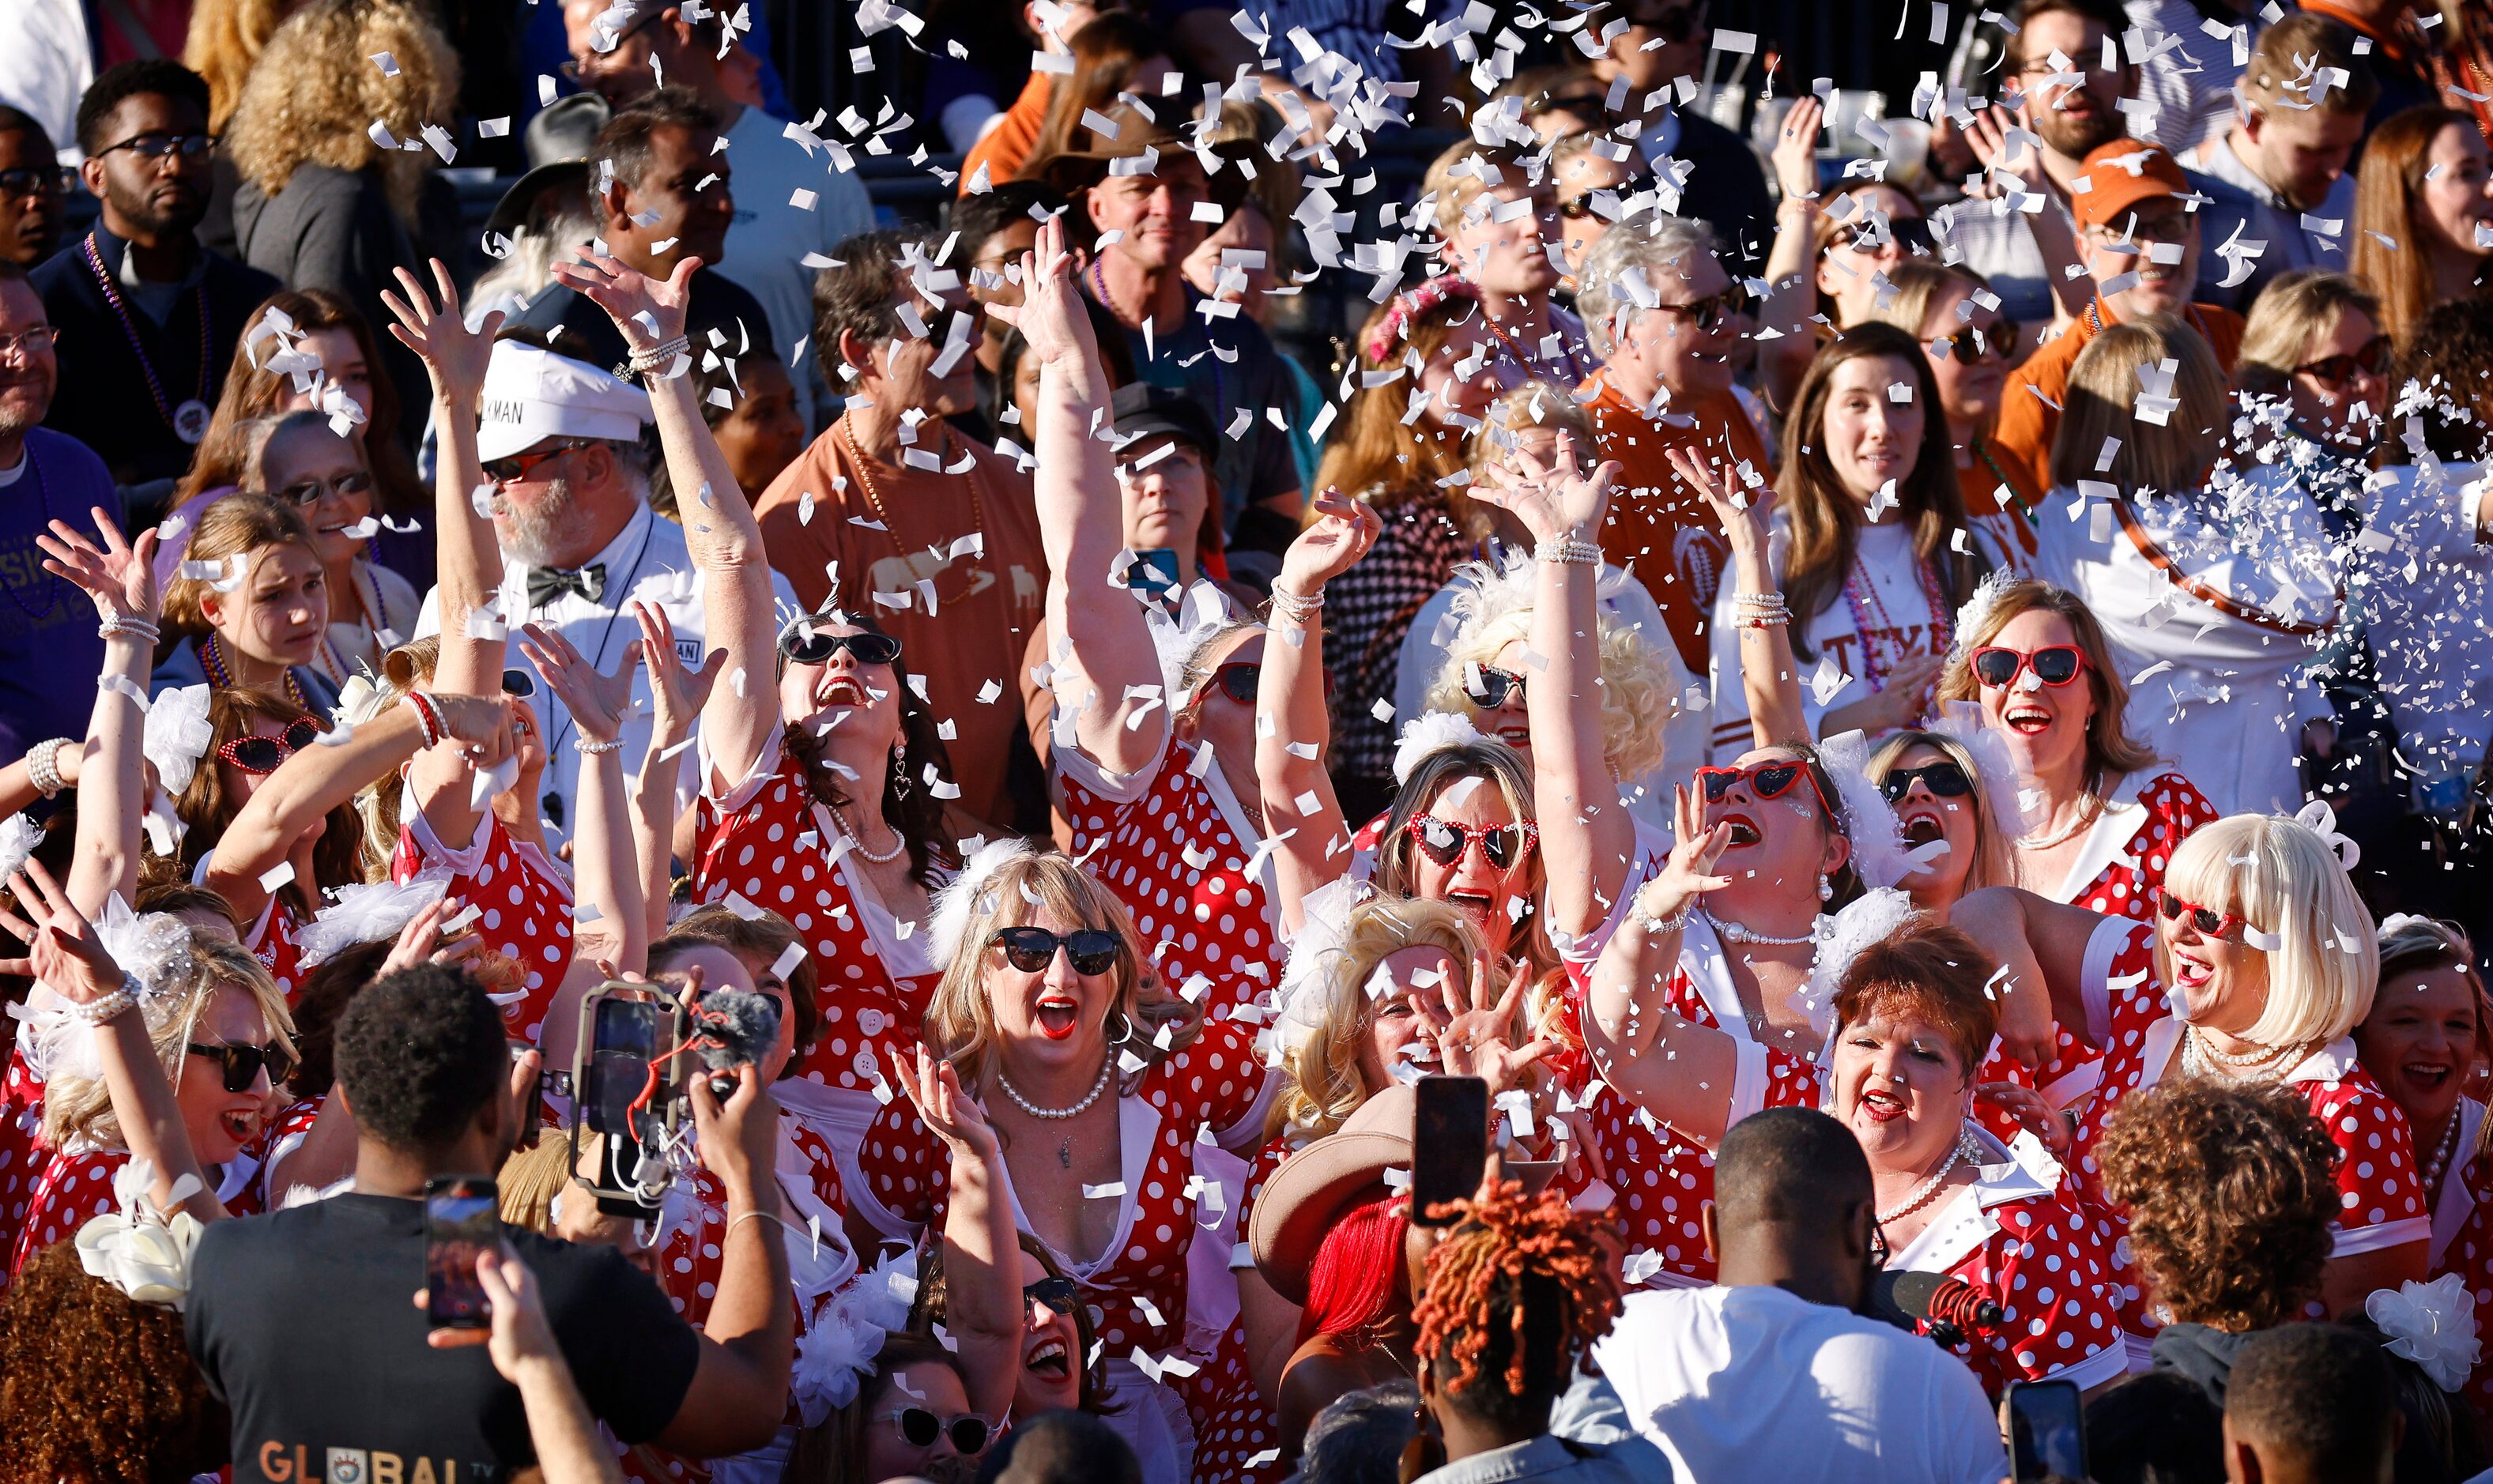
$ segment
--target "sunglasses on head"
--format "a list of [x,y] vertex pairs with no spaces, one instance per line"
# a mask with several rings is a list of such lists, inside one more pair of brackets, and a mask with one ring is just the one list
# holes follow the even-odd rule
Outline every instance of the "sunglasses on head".
[[1024,926],[997,930],[989,941],[1002,946],[1012,968],[1028,973],[1044,972],[1052,964],[1061,946],[1077,974],[1094,975],[1109,972],[1116,961],[1120,941],[1115,934],[1105,930],[1082,929],[1063,935],[1039,927]]
[[1960,765],[1951,760],[1943,760],[1916,768],[1892,768],[1879,782],[1878,786],[1883,796],[1891,803],[1899,802],[1908,793],[1914,782],[1919,781],[1935,796],[1951,798],[1966,796],[1973,786]]
[[1700,767],[1695,775],[1707,803],[1722,803],[1733,787],[1745,785],[1757,799],[1772,801],[1781,798],[1805,778],[1824,805],[1823,793],[1806,763],[1798,760],[1770,760],[1745,768]]
[[206,1044],[187,1043],[189,1053],[218,1062],[221,1067],[225,1091],[243,1094],[253,1088],[261,1070],[265,1067],[271,1085],[284,1083],[291,1074],[296,1064],[295,1055],[276,1042],[265,1046],[222,1043]]
[[1424,814],[1412,816],[1404,827],[1421,851],[1440,868],[1456,869],[1467,851],[1476,846],[1490,868],[1503,871],[1515,863],[1537,842],[1537,825],[1530,821],[1502,825],[1469,826]]
[[316,724],[307,718],[290,723],[280,738],[253,735],[229,739],[219,747],[218,756],[227,763],[246,773],[260,775],[272,773],[289,757],[312,745],[320,733]]
[[1476,707],[1486,710],[1501,707],[1511,696],[1518,699],[1524,697],[1527,679],[1522,675],[1492,667],[1467,664],[1463,670],[1463,687],[1466,697]]
[[1069,1317],[1073,1316],[1080,1301],[1078,1285],[1069,1278],[1050,1276],[1024,1287],[1026,1310],[1043,1306],[1052,1314]]
[[2044,685],[2056,687],[2071,684],[2087,668],[2084,651],[2072,645],[2056,645],[2029,652],[1998,646],[1985,646],[1972,651],[1968,663],[1977,679],[1985,686],[1998,688],[2012,685],[2023,671],[2030,669]]
[[586,446],[589,440],[573,439],[564,441],[547,449],[526,452],[485,461],[481,465],[481,473],[496,486],[529,479],[538,466],[566,453]]
[[884,666],[895,665],[903,649],[899,638],[866,631],[844,635],[836,635],[799,625],[781,636],[779,650],[789,660],[803,664],[825,664],[844,648],[860,664]]
[[328,480],[307,479],[290,484],[276,492],[281,498],[297,507],[308,507],[315,504],[327,494],[334,493],[343,496],[359,495],[370,491],[374,487],[373,476],[359,469],[340,474]]
[[2013,354],[2022,329],[2015,321],[2002,317],[1986,328],[1970,325],[1932,341],[1932,353],[1935,358],[1951,358],[1967,364],[1976,363],[1986,358],[2007,359]]
[[2245,921],[2238,916],[2189,903],[2162,887],[2153,888],[2157,909],[2166,922],[2175,922],[2186,919],[2191,927],[2205,936],[2240,941]]
[[1685,305],[1662,303],[1653,307],[1689,321],[1701,333],[1714,334],[1748,311],[1752,297],[1744,286],[1736,282],[1717,293]]
[[975,1456],[983,1452],[989,1440],[992,1427],[985,1419],[975,1414],[964,1413],[946,1420],[924,1408],[910,1405],[885,1414],[896,1424],[898,1433],[909,1445],[921,1448],[933,1446],[941,1437],[948,1434],[957,1452],[966,1456]]
[[2331,392],[2343,391],[2359,373],[2385,377],[2389,371],[2393,361],[2393,344],[2388,336],[2378,336],[2354,352],[2332,356],[2294,368],[2294,373],[2308,376]]

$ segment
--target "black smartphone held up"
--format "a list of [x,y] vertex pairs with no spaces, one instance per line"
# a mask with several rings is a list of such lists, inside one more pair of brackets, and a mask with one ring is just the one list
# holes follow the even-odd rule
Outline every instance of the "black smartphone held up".
[[497,1186],[491,1178],[468,1176],[437,1176],[428,1181],[425,1192],[426,1251],[426,1291],[430,1328],[481,1329],[490,1327],[489,1305],[476,1271],[478,1257],[500,1242]]
[[646,1088],[650,1065],[658,1053],[664,1016],[662,1006],[646,999],[607,996],[598,1000],[593,1016],[586,1085],[581,1091],[586,1121],[593,1133],[624,1135],[636,1141],[647,1138],[655,1113],[654,1102],[645,1107],[636,1125],[630,1109]]
[[1431,1217],[1427,1214],[1433,1205],[1473,1198],[1479,1191],[1487,1158],[1488,1090],[1486,1081],[1478,1077],[1427,1076],[1415,1084],[1416,1100],[1412,1185],[1412,1222],[1420,1226],[1451,1225],[1452,1217]]
[[2043,1484],[2047,1481],[2085,1481],[2088,1475],[2080,1390],[2076,1383],[2066,1380],[2011,1383],[2006,1387],[2004,1405],[2007,1415],[2015,1484]]

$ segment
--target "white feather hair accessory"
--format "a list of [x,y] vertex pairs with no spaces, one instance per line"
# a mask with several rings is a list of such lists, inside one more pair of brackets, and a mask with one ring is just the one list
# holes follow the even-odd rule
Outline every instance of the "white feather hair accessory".
[[[135,913],[117,892],[108,899],[94,923],[98,938],[117,965],[135,982],[133,987],[151,1030],[158,1028],[163,1009],[174,993],[186,988],[191,966],[192,931],[188,923],[170,913]],[[10,1009],[25,1025],[17,1040],[29,1071],[38,1082],[48,1082],[57,1076],[94,1078],[102,1075],[92,1028],[65,1012],[71,1001],[39,980],[22,1005]]]
[[2027,790],[2019,775],[2005,736],[1989,722],[1980,705],[1969,701],[1947,701],[1931,729],[1958,741],[1974,759],[1980,776],[1976,781],[1989,803],[1995,822],[2012,844],[2043,824],[2041,808],[2026,808]]
[[331,905],[325,907],[296,935],[303,965],[315,965],[352,946],[393,938],[422,910],[442,899],[454,874],[447,866],[435,866],[403,883],[386,882],[340,887]]
[[839,1291],[799,1337],[790,1389],[806,1426],[818,1425],[836,1410],[848,1406],[874,1373],[886,1333],[905,1329],[918,1284],[916,1253],[913,1248],[863,1272]]
[[214,742],[214,730],[207,717],[211,688],[204,684],[168,690],[156,697],[145,711],[141,749],[146,759],[156,765],[160,785],[166,794],[177,796],[190,785],[197,765]]
[[1378,893],[1370,883],[1343,876],[1307,894],[1302,903],[1303,924],[1289,941],[1284,966],[1276,990],[1269,1062],[1277,1066],[1282,1055],[1307,1045],[1324,1022],[1331,992],[1331,976],[1345,943],[1351,912]]
[[29,815],[14,814],[0,820],[0,884],[22,868],[44,838],[42,828]]
[[2409,1279],[2396,1290],[2377,1289],[2365,1299],[2365,1313],[2388,1338],[2385,1349],[2420,1366],[2445,1392],[2455,1392],[2463,1386],[2479,1360],[2480,1347],[2473,1299],[2464,1273],[2452,1272],[2427,1283]]
[[183,1310],[191,1283],[192,1261],[203,1226],[179,1204],[203,1188],[196,1174],[182,1174],[168,1193],[174,1204],[170,1211],[157,1206],[149,1194],[156,1176],[152,1162],[136,1158],[115,1172],[112,1184],[119,1209],[93,1217],[77,1232],[75,1245],[85,1272],[113,1287],[134,1301]]
[[1921,913],[1907,894],[1896,888],[1880,886],[1867,892],[1831,916],[1822,917],[1817,930],[1818,937],[1809,979],[1793,999],[1821,1036],[1832,1030],[1833,1003],[1844,975],[1863,949],[1891,936]]
[[1392,766],[1397,786],[1405,783],[1427,756],[1451,748],[1491,742],[1468,718],[1457,713],[1430,710],[1409,720],[1401,728]]
[[359,670],[348,677],[341,690],[339,702],[333,709],[333,719],[336,725],[352,728],[376,719],[402,698],[390,685],[376,682],[368,671]]
[[1955,614],[1952,644],[1946,659],[1951,664],[1964,661],[1973,646],[1971,636],[1986,623],[2003,592],[2010,585],[2022,579],[2014,570],[2003,566],[1988,574]]
[[933,895],[929,922],[929,942],[939,973],[956,955],[975,910],[991,878],[1000,871],[1017,861],[1036,857],[1038,852],[1017,836],[986,842],[971,854],[958,873]]
[[1870,748],[1865,733],[1853,729],[1819,742],[1817,751],[1824,772],[1835,785],[1852,864],[1866,885],[1874,888],[1894,886],[1910,876],[1917,866],[1905,846],[1896,814],[1869,774]]
[[[1185,668],[1204,644],[1226,626],[1239,621],[1242,616],[1228,596],[1212,581],[1199,579],[1186,590],[1173,614],[1155,602],[1143,604],[1161,676],[1163,705],[1173,711],[1186,703],[1183,692]],[[1103,703],[1115,705],[1121,701],[1103,697]]]

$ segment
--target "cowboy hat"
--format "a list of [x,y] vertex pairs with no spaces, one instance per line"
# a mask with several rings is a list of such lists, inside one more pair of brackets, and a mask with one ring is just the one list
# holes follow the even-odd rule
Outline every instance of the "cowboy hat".
[[1410,1086],[1397,1083],[1372,1096],[1349,1116],[1337,1132],[1316,1141],[1286,1160],[1270,1179],[1255,1203],[1250,1226],[1250,1247],[1260,1272],[1277,1293],[1295,1304],[1306,1304],[1307,1272],[1317,1249],[1346,1204],[1370,1187],[1383,1182],[1389,1170],[1408,1170],[1412,1160],[1417,1098]]

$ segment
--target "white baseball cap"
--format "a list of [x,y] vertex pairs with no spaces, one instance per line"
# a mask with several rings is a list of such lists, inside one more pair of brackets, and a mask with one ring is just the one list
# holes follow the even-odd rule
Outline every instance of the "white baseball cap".
[[602,370],[519,341],[501,341],[495,345],[480,398],[478,442],[479,460],[489,461],[518,454],[549,438],[569,437],[632,442],[652,416],[646,393]]

